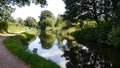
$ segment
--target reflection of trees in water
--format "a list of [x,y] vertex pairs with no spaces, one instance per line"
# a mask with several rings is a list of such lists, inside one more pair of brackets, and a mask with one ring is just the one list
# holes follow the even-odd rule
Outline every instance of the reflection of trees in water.
[[56,34],[56,37],[58,41],[58,43],[61,43],[64,39],[64,37],[60,34]]
[[55,42],[55,38],[54,34],[48,33],[50,34],[45,33],[40,35],[39,36],[41,40],[41,42],[42,48],[46,49],[50,49],[53,45],[54,40]]
[[70,61],[66,63],[66,67],[69,68],[111,68],[111,62],[106,58],[98,54],[93,51],[90,51],[85,49],[84,50],[82,46],[78,46],[74,45],[76,46],[72,46],[68,48],[70,49],[64,50],[64,54],[62,55],[67,59],[65,60],[69,60]]

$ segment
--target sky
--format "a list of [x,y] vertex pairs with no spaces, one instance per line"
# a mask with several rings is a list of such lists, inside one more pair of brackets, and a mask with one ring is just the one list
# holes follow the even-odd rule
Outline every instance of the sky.
[[58,14],[63,14],[65,11],[65,5],[63,1],[61,0],[47,0],[48,2],[48,6],[44,8],[41,8],[40,5],[36,5],[32,4],[31,6],[20,7],[22,8],[18,7],[16,7],[16,9],[14,13],[12,13],[12,15],[15,19],[19,17],[24,18],[22,19],[26,19],[29,15],[30,16],[34,17],[37,21],[39,20],[38,16],[40,16],[41,11],[46,10],[47,10],[51,11],[54,15],[56,18]]

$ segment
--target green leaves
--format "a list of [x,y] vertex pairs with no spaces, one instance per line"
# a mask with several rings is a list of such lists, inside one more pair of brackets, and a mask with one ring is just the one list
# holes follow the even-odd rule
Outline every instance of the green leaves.
[[112,31],[111,30],[108,34],[108,38],[107,42],[115,46],[116,47],[120,47],[120,27],[118,26],[119,27],[114,27],[113,26]]
[[6,4],[7,5],[11,5],[9,4],[14,5],[16,5],[20,7],[27,5],[29,6],[31,3],[38,4],[40,4],[42,8],[43,7],[46,5],[47,5],[47,1],[45,0],[0,0],[0,2],[2,5]]
[[37,21],[32,17],[27,17],[25,21],[25,26],[32,27],[36,27],[37,25]]
[[40,20],[41,21],[42,21],[48,17],[50,18],[54,18],[54,17],[51,11],[47,10],[43,10],[45,11],[42,11],[40,17],[39,16]]
[[44,10],[43,12],[42,10],[40,17],[39,16],[40,20],[38,23],[38,24],[42,30],[46,30],[47,27],[54,27],[55,22],[53,14],[49,11],[48,10]]
[[[114,2],[110,0],[62,0],[65,2],[66,6],[66,10],[67,10],[64,15],[64,18],[69,21],[75,22],[81,20],[91,19],[97,21],[95,22],[99,23],[100,18],[103,18],[107,21],[108,18],[113,18],[117,16],[117,14],[116,16],[113,10],[114,8],[114,6],[113,6],[115,2]],[[116,6],[117,8],[117,5]]]
[[0,10],[0,19],[5,20],[9,19],[7,18],[10,17],[11,13],[15,11],[15,8],[13,8],[10,6],[3,4],[3,6],[0,2],[0,7],[1,5]]
[[51,33],[47,33],[49,34],[46,33],[44,34],[43,34],[39,36],[41,39],[42,48],[46,49],[50,49],[53,45],[53,43],[55,40],[55,35]]
[[16,5],[20,7],[27,5],[29,6],[31,3],[38,4],[40,4],[42,8],[43,7],[46,5],[47,5],[47,1],[45,0],[0,0],[0,19],[5,20],[7,20],[8,17],[10,17],[11,13],[15,11],[15,8],[12,8],[12,5]]
[[66,25],[65,21],[63,20],[63,16],[59,15],[58,16],[55,24],[55,28],[56,27],[60,29]]
[[8,32],[8,21],[4,21],[0,20],[0,33],[4,32],[4,31]]

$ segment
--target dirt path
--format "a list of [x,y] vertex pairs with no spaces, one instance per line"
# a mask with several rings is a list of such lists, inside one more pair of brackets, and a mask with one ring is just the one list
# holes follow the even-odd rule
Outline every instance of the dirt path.
[[[30,68],[30,66],[25,64],[24,62],[20,60],[14,55],[8,51],[5,47],[2,42],[3,42],[3,40],[7,37],[5,36],[0,36],[0,68]],[[12,35],[11,34],[11,36],[12,36]]]

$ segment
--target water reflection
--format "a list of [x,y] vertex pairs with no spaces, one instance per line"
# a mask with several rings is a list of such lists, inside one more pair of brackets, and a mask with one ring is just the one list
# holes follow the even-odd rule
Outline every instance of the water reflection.
[[[62,45],[58,45],[60,46],[60,48],[57,46],[58,42],[57,38],[52,44],[53,44],[51,48],[49,49],[47,49],[43,48],[43,44],[40,43],[41,39],[40,40],[39,36],[37,36],[36,40],[33,42],[29,44],[28,49],[32,52],[36,51],[37,48],[37,54],[45,58],[53,61],[59,65],[60,65],[61,68],[66,68],[65,62],[66,64],[67,60],[66,61],[64,57],[61,57],[61,56],[63,53],[62,49]],[[65,40],[63,43],[66,44]],[[62,44],[62,43],[61,42],[61,44]]]
[[49,34],[47,33],[41,33],[39,36],[39,37],[41,40],[41,42],[40,42],[42,46],[42,48],[46,49],[50,49],[53,45],[54,40],[55,42],[55,38],[54,34],[50,33]]
[[[30,43],[29,47],[28,48],[30,51],[35,52],[39,55],[42,56],[47,59],[51,60],[60,65],[61,68],[114,68],[112,63],[113,63],[114,58],[115,59],[113,55],[113,57],[107,53],[107,52],[112,51],[113,53],[113,50],[110,51],[110,50],[104,49],[102,46],[101,48],[96,45],[94,46],[96,47],[91,47],[82,45],[73,40],[72,40],[68,38],[63,37],[60,35],[55,35],[51,33],[47,34],[47,33],[43,34],[42,34],[38,36],[37,36],[36,40],[33,41],[35,42]],[[104,54],[105,51],[106,50],[108,51],[105,53],[109,55],[104,55]],[[119,63],[116,59],[114,62],[115,62],[119,64]],[[119,56],[115,54],[115,56],[116,56],[120,57]],[[104,51],[104,52],[102,52],[100,50]],[[119,68],[119,67],[120,66],[116,67]],[[100,53],[104,53],[103,54],[102,54]],[[103,48],[104,50],[102,50]],[[119,54],[118,52],[117,54]]]
[[69,47],[69,50],[64,50],[64,54],[62,56],[66,58],[66,60],[68,60],[70,61],[66,63],[66,67],[67,66],[66,68],[110,68],[112,67],[111,61],[110,63],[109,59],[105,58],[105,57],[98,54],[93,51],[91,51],[86,47],[82,45],[78,45],[80,44],[76,45],[76,42],[73,46]]

